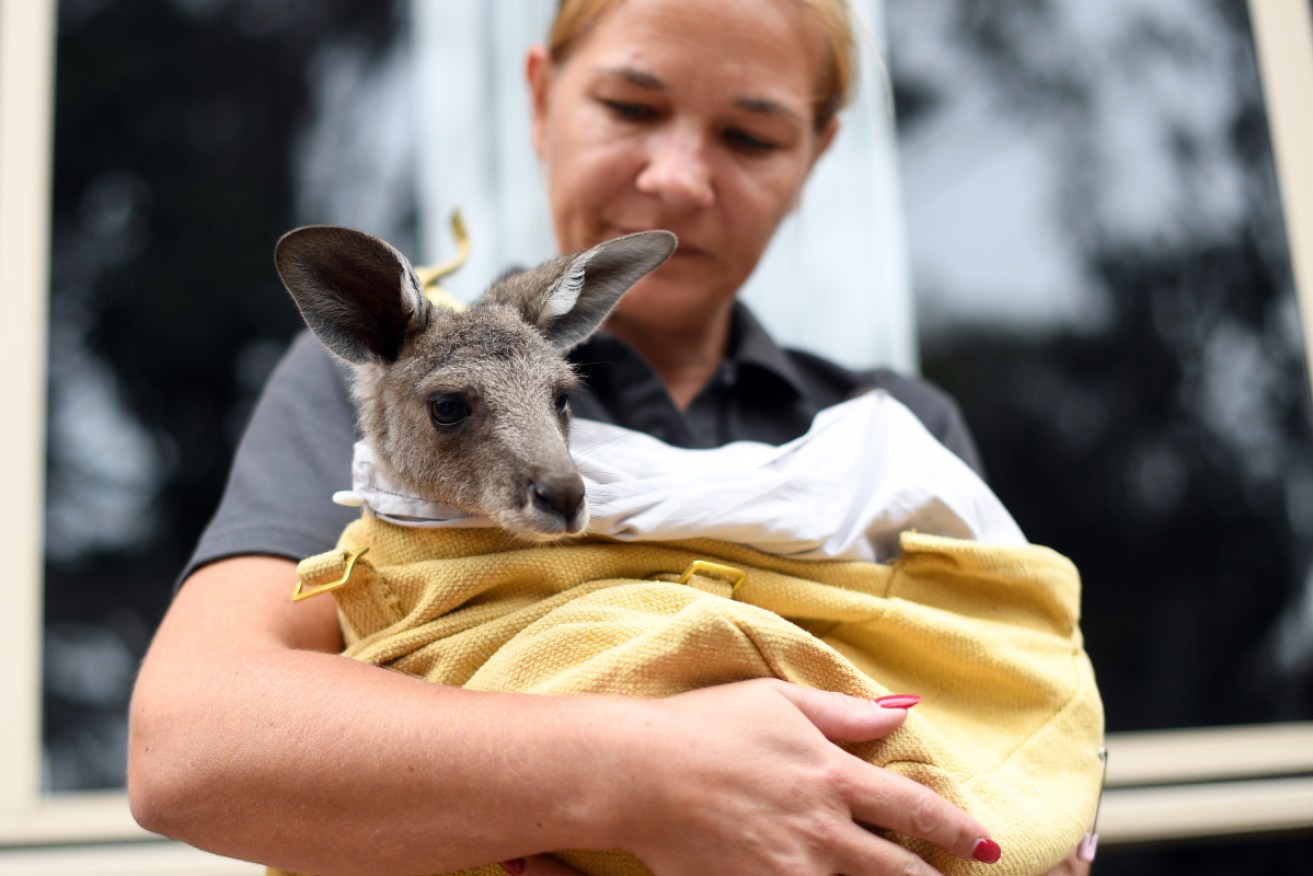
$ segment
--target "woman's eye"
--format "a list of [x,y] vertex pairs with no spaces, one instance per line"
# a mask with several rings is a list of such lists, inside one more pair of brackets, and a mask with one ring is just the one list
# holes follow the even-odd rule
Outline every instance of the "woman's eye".
[[762,155],[772,152],[779,148],[775,142],[764,138],[742,129],[731,129],[725,132],[724,137],[731,147],[745,154]]
[[471,411],[467,403],[460,396],[452,394],[441,394],[430,400],[429,405],[430,416],[434,424],[439,427],[449,427],[457,424],[469,416]]
[[616,117],[624,121],[633,122],[643,122],[655,119],[658,114],[655,108],[647,104],[614,100],[601,100],[602,104]]

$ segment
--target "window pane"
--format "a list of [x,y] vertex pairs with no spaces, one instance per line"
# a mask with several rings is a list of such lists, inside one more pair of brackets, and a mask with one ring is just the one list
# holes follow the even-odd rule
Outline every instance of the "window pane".
[[1260,722],[1313,717],[1313,422],[1303,347],[1252,39],[1244,3],[1129,0],[1099,3],[1047,0],[1002,4],[890,2],[888,21],[924,370],[960,400],[978,438],[992,482],[1031,539],[1071,555],[1085,575],[1085,633],[1105,695],[1110,730]]
[[[236,0],[140,0],[132,3],[62,0],[59,9],[49,395],[45,691],[46,787],[54,791],[118,786],[123,783],[126,703],[135,669],[172,593],[174,580],[218,499],[233,446],[260,384],[299,320],[272,267],[272,242],[301,215],[326,212],[316,174],[335,161],[381,167],[340,124],[331,134],[314,121],[341,113],[380,83],[382,60],[398,48],[398,3],[355,3],[348,0]],[[371,203],[357,197],[357,220],[378,227],[388,216],[404,229],[412,211],[405,188],[374,186]],[[361,186],[376,178],[370,171],[352,180]]]

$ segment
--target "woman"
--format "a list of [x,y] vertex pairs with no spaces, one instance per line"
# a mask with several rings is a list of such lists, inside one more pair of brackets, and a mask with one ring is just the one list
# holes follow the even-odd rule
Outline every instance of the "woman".
[[[146,658],[133,700],[128,790],[134,813],[144,826],[222,854],[318,874],[439,872],[499,860],[512,872],[563,872],[535,854],[561,848],[626,848],[658,873],[859,874],[931,872],[920,860],[856,823],[874,824],[929,841],[968,861],[998,858],[988,828],[924,788],[847,755],[835,742],[879,738],[900,725],[908,700],[878,705],[770,681],[739,683],[656,701],[592,697],[558,698],[482,693],[439,687],[343,659],[336,611],[329,600],[290,604],[296,558],[330,547],[346,518],[324,500],[349,471],[351,416],[338,366],[302,337],[276,374],[244,440],[227,496]],[[850,76],[851,35],[842,3],[819,0],[581,0],[562,4],[549,47],[531,50],[526,64],[534,111],[533,144],[544,163],[559,246],[568,252],[632,230],[660,227],[676,231],[682,244],[668,264],[629,294],[601,337],[576,352],[589,388],[574,402],[577,415],[615,421],[678,443],[702,447],[742,437],[781,442],[802,433],[816,411],[872,384],[886,388],[910,406],[945,443],[973,462],[971,444],[951,404],[925,385],[887,373],[859,374],[776,347],[734,299],[778,224],[797,202],[808,172],[832,140]]]

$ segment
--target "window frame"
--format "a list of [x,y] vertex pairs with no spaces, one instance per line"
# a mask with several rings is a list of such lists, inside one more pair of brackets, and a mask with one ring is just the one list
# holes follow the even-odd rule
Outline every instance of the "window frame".
[[0,658],[11,671],[0,675],[0,702],[14,704],[11,720],[0,722],[0,783],[0,812],[11,812],[28,806],[40,784],[40,708],[42,596],[45,389],[48,277],[53,90],[54,0],[0,0],[0,288],[6,289],[12,381],[10,390],[14,424],[3,436],[6,457],[31,463],[12,467],[19,480],[14,486],[9,534],[21,548],[11,558],[14,586],[10,592],[13,622],[10,634],[0,639]]
[[1249,0],[1248,4],[1266,104],[1295,287],[1301,313],[1306,364],[1313,389],[1313,162],[1308,145],[1313,142],[1313,8],[1307,0]]
[[[95,873],[254,874],[262,868],[213,856],[150,835],[133,823],[122,791],[47,796],[41,791],[41,719],[45,385],[49,278],[50,208],[56,0],[0,0],[0,289],[4,289],[9,331],[11,428],[2,435],[7,458],[29,463],[11,466],[9,538],[20,547],[10,559],[9,635],[0,638],[0,698],[8,714],[0,729],[0,868],[56,874]],[[1109,791],[1103,805],[1101,831],[1105,844],[1160,842],[1202,835],[1261,833],[1313,828],[1313,722],[1117,734],[1110,737]],[[1313,157],[1306,145],[1313,141],[1313,14],[1307,0],[1249,0],[1261,71],[1312,386],[1313,382]]]

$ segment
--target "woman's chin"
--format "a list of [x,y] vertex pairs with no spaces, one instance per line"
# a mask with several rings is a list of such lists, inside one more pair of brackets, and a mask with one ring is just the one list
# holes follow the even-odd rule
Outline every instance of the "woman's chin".
[[734,299],[734,286],[713,286],[691,280],[653,277],[633,289],[622,298],[609,321],[613,327],[628,324],[639,330],[650,331],[656,327],[686,327],[691,323],[705,323],[713,321],[718,313],[723,312]]

